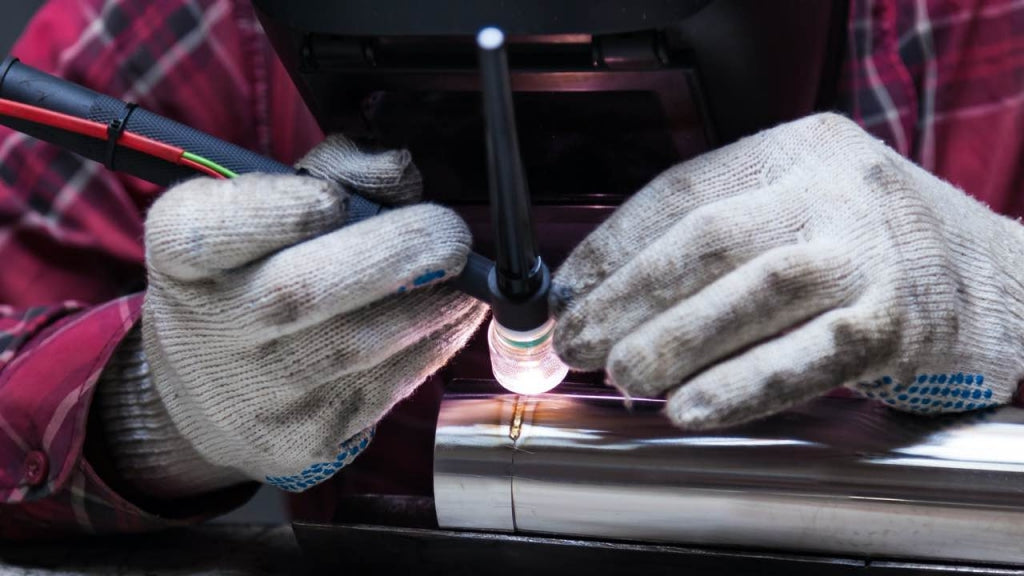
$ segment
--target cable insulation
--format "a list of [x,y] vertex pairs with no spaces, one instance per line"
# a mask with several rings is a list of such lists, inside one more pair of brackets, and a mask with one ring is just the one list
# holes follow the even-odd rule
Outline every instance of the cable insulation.
[[190,152],[184,151],[182,155],[183,158],[212,170],[221,177],[232,178],[238,177],[236,173],[220,165],[213,161]]
[[190,168],[208,176],[219,179],[223,179],[226,177],[215,170],[201,163],[186,157],[183,155],[179,163],[182,165]]
[[[6,116],[105,141],[109,140],[108,125],[6,99],[0,99],[0,115]],[[214,178],[232,178],[238,176],[234,172],[210,160],[184,150],[178,147],[145,137],[135,133],[124,131],[116,144],[173,164],[182,165]]]

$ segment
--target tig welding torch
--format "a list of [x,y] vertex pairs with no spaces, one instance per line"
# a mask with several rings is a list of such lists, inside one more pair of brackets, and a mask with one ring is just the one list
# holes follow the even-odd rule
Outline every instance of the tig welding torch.
[[[18,131],[53,144],[105,165],[109,169],[128,174],[164,187],[201,174],[221,178],[256,172],[284,174],[297,173],[294,168],[219,139],[136,106],[45,73],[8,56],[0,66],[0,123]],[[450,281],[451,285],[471,296],[489,303],[488,274],[493,265],[489,259],[476,253],[470,253],[467,263],[460,275]],[[355,194],[349,194],[346,224],[367,219],[388,208]]]
[[554,320],[551,316],[548,303],[552,275],[539,252],[535,236],[527,183],[520,157],[504,37],[501,30],[492,27],[481,30],[476,37],[486,130],[492,222],[495,228],[496,260],[488,275],[488,286],[493,315],[488,334],[492,371],[499,383],[513,392],[531,394],[546,392],[561,382],[569,370],[556,355],[553,345]]

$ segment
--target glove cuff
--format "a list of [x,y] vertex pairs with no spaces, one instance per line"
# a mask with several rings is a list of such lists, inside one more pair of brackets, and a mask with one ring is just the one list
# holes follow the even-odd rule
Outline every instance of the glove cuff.
[[109,361],[97,384],[94,409],[98,410],[105,429],[108,445],[117,473],[139,491],[157,498],[179,498],[201,494],[246,481],[247,477],[235,470],[215,465],[204,459],[176,428],[155,388],[143,347],[139,328],[135,327],[127,336]]

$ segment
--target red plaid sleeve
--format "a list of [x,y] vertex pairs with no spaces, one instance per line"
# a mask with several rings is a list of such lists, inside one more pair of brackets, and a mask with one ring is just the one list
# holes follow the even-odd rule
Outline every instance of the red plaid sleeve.
[[142,513],[126,514],[133,507],[110,492],[82,457],[88,406],[94,383],[114,348],[137,317],[141,299],[137,296],[119,299],[107,304],[76,312],[73,304],[47,308],[30,309],[19,324],[8,326],[8,332],[21,342],[3,352],[9,357],[0,374],[0,501],[7,503],[0,515],[0,538],[19,538],[46,533],[50,535],[73,527],[89,530],[106,525],[141,527],[158,521]]
[[840,89],[839,107],[868,130],[923,167],[959,187],[1003,214],[1024,216],[1024,96],[1024,4],[1019,0],[854,0],[851,5],[846,64]]
[[[0,470],[0,538],[51,536],[66,532],[138,531],[196,520],[235,506],[249,493],[234,493],[176,515],[173,521],[143,509],[113,488],[103,466],[84,457],[92,389],[110,354],[138,318],[144,287],[143,213],[160,190],[139,180],[110,173],[98,164],[8,130],[0,129]],[[290,163],[322,136],[270,49],[247,0],[169,0],[165,2],[133,2],[129,0],[51,0],[41,9],[11,53],[25,63],[175,119],[252,150]]]

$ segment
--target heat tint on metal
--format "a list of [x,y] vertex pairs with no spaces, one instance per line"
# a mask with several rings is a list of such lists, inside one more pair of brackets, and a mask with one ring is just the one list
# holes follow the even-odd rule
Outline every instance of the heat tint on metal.
[[927,419],[902,414],[866,400],[826,398],[760,422],[715,432],[689,433],[675,429],[661,414],[662,401],[636,399],[628,409],[621,398],[589,390],[564,390],[559,393],[527,397],[451,393],[442,403],[435,443],[435,502],[439,527],[454,530],[484,530],[527,535],[708,546],[865,558],[882,557],[931,561],[1024,564],[1024,410],[1008,407],[975,414]]

